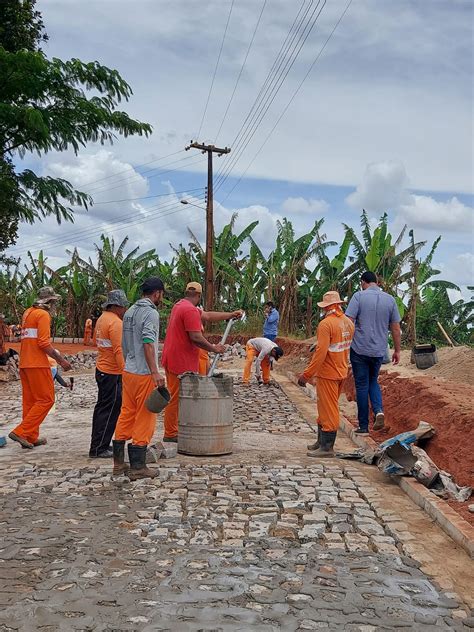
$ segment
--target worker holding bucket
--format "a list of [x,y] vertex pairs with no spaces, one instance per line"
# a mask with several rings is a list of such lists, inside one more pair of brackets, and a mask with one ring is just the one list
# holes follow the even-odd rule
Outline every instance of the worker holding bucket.
[[225,352],[224,344],[211,344],[203,335],[203,324],[222,321],[234,318],[240,318],[243,312],[239,310],[230,313],[222,312],[209,312],[201,311],[198,307],[201,301],[202,293],[202,285],[196,282],[191,282],[186,285],[185,296],[174,305],[171,312],[164,344],[162,356],[162,365],[165,369],[167,387],[170,393],[171,399],[164,413],[164,442],[177,442],[178,433],[179,389],[180,382],[178,376],[186,372],[203,373],[207,364],[204,353],[211,352],[218,354]]

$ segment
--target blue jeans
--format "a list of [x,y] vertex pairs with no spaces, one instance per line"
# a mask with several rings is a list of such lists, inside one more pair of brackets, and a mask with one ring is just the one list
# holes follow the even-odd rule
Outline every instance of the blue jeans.
[[374,414],[383,411],[382,396],[381,390],[378,381],[378,377],[383,357],[373,357],[357,354],[351,347],[350,354],[350,359],[355,383],[358,412],[359,429],[368,430],[369,424],[369,397]]
[[277,336],[275,333],[275,335],[269,334],[264,334],[264,338],[271,340],[273,342]]

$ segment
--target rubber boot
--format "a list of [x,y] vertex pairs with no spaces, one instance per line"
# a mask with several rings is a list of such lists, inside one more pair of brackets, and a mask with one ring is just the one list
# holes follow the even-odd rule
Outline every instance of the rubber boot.
[[322,430],[320,425],[318,425],[317,439],[316,442],[315,442],[311,444],[307,444],[307,449],[311,451],[315,451],[316,450],[320,447],[321,439],[321,434]]
[[309,456],[319,458],[329,458],[334,457],[334,451],[333,449],[337,434],[337,431],[333,431],[329,432],[327,431],[321,430],[321,439],[320,446],[317,450],[313,451],[308,451],[307,454]]
[[125,440],[119,441],[113,440],[113,474],[115,476],[127,473],[130,467],[125,463],[124,459],[125,455]]
[[136,480],[144,478],[156,478],[157,472],[151,469],[146,466],[146,460],[147,446],[137,446],[132,444],[128,444],[128,451],[130,463],[130,470],[128,474],[130,480]]

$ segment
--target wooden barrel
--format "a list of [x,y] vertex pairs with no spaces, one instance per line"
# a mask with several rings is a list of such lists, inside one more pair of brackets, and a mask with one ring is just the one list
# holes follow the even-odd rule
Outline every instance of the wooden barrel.
[[178,453],[200,456],[207,456],[228,454],[232,452],[233,430],[233,381],[231,376],[214,377],[210,378],[196,374],[184,374],[180,379],[179,412]]

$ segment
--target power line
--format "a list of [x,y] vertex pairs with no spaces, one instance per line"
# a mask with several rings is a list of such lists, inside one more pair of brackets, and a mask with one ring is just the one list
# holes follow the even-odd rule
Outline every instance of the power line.
[[[271,67],[263,83],[257,96],[252,104],[248,113],[236,135],[232,143],[233,146],[238,142],[239,137],[247,122],[252,116],[257,106],[262,95],[266,89],[270,80],[271,80],[275,70],[282,55],[286,54],[285,48],[293,32],[295,26],[307,0],[303,0],[301,5],[289,30]],[[225,168],[225,157],[223,163],[221,171]],[[312,3],[315,0],[311,0]]]
[[145,171],[143,175],[137,173],[135,177],[123,179],[117,183],[112,183],[116,186],[101,188],[87,192],[91,195],[95,195],[114,190],[121,187],[125,184],[132,184],[140,181],[144,174],[148,174],[152,172],[157,172],[147,176],[147,181],[155,177],[180,170],[180,169],[185,168],[203,161],[203,158],[198,159],[190,162],[191,156],[186,156],[178,160],[164,165],[163,167],[171,166],[184,161],[189,161],[184,164],[171,169],[167,169],[163,171],[159,171],[156,168]]
[[94,202],[93,206],[103,205],[107,204],[134,201],[150,199],[158,197],[163,197],[175,194],[184,193],[188,193],[192,191],[203,190],[205,187],[196,187],[198,188],[189,189],[178,191],[176,191],[148,196],[116,200],[112,200],[101,202]]
[[109,176],[105,176],[96,180],[84,184],[81,186],[87,187],[98,182],[112,178],[127,172],[127,171],[142,167],[164,159],[184,152],[184,150],[180,150],[166,155],[159,158],[154,159],[150,161],[133,166],[131,166],[124,170],[117,172],[114,174],[110,174]]
[[235,0],[232,0],[223,35],[216,63],[209,90],[204,110],[198,132],[196,133],[195,138],[201,137],[200,135],[207,111],[217,72],[221,57],[222,52],[224,45],[229,24]]
[[[141,222],[140,216],[135,212],[134,213],[116,217],[114,220],[104,223],[100,229],[95,226],[94,227],[84,228],[74,232],[70,237],[61,236],[42,243],[40,247],[45,248],[59,247],[68,244],[72,239],[82,241],[95,234],[108,230],[113,226],[118,227],[121,223],[125,226]],[[149,207],[146,211],[153,211],[144,217],[151,219],[158,216],[162,211],[169,210],[180,203],[175,200],[171,201],[165,202],[160,205]],[[17,252],[11,255],[17,257],[27,253],[29,249],[37,245],[37,242],[32,243],[25,246],[21,246],[22,250]],[[197,200],[202,200],[202,197],[198,197]]]
[[245,135],[240,140],[241,146],[234,157],[226,167],[226,171],[220,174],[220,180],[216,186],[221,187],[235,166],[239,162],[240,158],[252,139],[269,110],[293,66],[307,40],[318,20],[326,4],[326,0],[324,0],[321,9],[317,10],[322,0],[318,0],[318,2],[305,26],[303,28],[295,45],[280,74],[274,87],[273,93],[269,93],[266,99],[260,106],[256,114],[257,118],[253,121],[253,126],[248,128]]
[[263,4],[254,29],[251,39],[247,48],[245,56],[238,75],[231,95],[215,138],[216,142],[217,142],[219,136],[223,126],[232,103],[239,83],[245,66],[251,49],[266,5],[268,0],[264,0]]
[[287,111],[308,77],[319,60],[327,45],[345,16],[351,5],[354,0],[349,0],[346,6],[329,35],[328,36],[306,73],[278,118],[262,144],[237,181],[227,194],[222,203],[226,201],[241,181],[270,138]]

